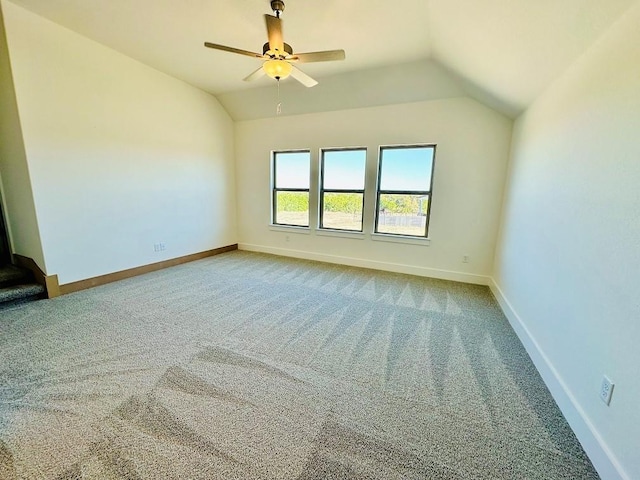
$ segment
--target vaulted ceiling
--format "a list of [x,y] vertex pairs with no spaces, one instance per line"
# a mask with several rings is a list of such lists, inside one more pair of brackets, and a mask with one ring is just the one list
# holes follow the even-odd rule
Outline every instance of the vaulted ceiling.
[[[294,105],[287,113],[301,113],[323,110],[422,100],[467,94],[510,116],[520,113],[638,0],[327,0],[317,1],[287,0],[283,16],[285,41],[301,52],[344,48],[347,56],[346,61],[301,65],[302,70],[320,81],[320,85],[308,90],[287,78],[282,86]],[[243,78],[259,66],[259,60],[204,48],[202,42],[207,41],[260,52],[266,37],[263,15],[272,11],[267,0],[9,0],[38,14],[135,59],[217,96],[235,119],[256,118],[276,114],[272,107],[274,81],[266,77],[253,83],[243,82]]]

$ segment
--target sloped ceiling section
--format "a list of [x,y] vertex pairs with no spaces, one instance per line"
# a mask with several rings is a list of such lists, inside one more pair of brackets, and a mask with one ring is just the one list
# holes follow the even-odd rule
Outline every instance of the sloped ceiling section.
[[[404,64],[366,69],[323,77],[321,82],[314,88],[308,89],[291,79],[287,79],[281,82],[279,99],[281,103],[283,116],[315,112],[340,110],[373,106],[404,103],[462,96],[466,93],[456,75],[452,75],[435,62],[428,59]],[[270,117],[275,115],[278,102],[278,89],[273,81],[263,87],[227,93],[218,96],[219,100],[232,117],[238,120],[245,120]]]
[[431,0],[429,11],[429,27],[431,34],[431,56],[453,71],[493,96],[500,98],[512,111],[521,112],[555,79],[561,74],[583,53],[619,18],[637,1],[630,0]]
[[[299,86],[282,83],[292,105],[289,114],[339,108],[424,100],[442,95],[449,96],[457,89],[512,117],[521,112],[627,10],[640,0],[411,0],[325,0],[321,1],[287,0],[283,15],[285,40],[299,52],[344,48],[348,54],[345,61],[302,65],[303,71],[321,81],[320,85],[305,92]],[[259,66],[259,60],[204,48],[203,41],[209,41],[258,52],[266,39],[263,15],[270,12],[269,0],[204,0],[181,2],[172,0],[10,0],[15,3],[81,34],[219,97],[235,119],[276,115],[271,103],[276,83],[267,77],[253,83],[242,82],[243,78]],[[451,85],[441,89],[442,75],[451,79]]]

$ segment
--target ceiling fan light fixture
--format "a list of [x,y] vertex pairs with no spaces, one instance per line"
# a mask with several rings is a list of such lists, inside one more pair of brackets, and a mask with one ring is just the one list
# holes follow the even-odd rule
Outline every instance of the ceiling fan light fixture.
[[266,75],[278,81],[290,76],[306,87],[312,87],[319,83],[293,65],[300,63],[322,62],[345,59],[345,50],[331,50],[302,53],[295,53],[292,47],[283,41],[281,13],[284,9],[284,0],[271,0],[271,7],[275,15],[264,14],[268,40],[263,46],[262,54],[254,52],[209,42],[204,43],[205,47],[260,59],[263,65],[246,77],[243,81],[251,81]]
[[292,69],[292,65],[288,62],[284,60],[274,59],[272,60],[268,60],[264,62],[263,66],[264,72],[270,77],[279,80],[287,78],[291,73]]

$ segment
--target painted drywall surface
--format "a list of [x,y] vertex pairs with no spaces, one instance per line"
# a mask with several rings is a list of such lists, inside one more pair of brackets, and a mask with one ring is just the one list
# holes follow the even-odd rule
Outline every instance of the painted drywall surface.
[[[61,284],[236,243],[233,122],[214,97],[154,70],[10,3],[4,2],[8,41],[43,247],[47,261],[47,274],[58,274]],[[154,252],[154,243],[166,245],[165,251]]]
[[[640,10],[640,5],[630,11],[596,44],[534,103],[515,125],[512,156],[500,238],[497,250],[494,279],[558,375],[594,433],[612,453],[612,459],[629,478],[640,478],[640,411],[637,406],[640,395],[640,243],[640,136],[640,55]],[[608,408],[597,396],[604,373],[616,383],[611,404]]]
[[[320,77],[318,85],[310,89],[303,86],[291,77],[280,82],[280,90],[283,101],[282,115],[294,115],[399,104],[468,96],[511,118],[515,118],[522,112],[522,108],[500,98],[486,89],[446,67],[435,59],[422,59],[415,61],[389,66],[377,67]],[[262,80],[267,86],[224,93],[216,96],[234,120],[239,121],[276,117],[276,111],[273,105],[275,93],[273,80],[267,77]]]
[[[283,101],[282,115],[295,115],[397,104],[465,96],[465,93],[458,81],[458,77],[448,72],[436,62],[427,59],[396,65],[392,67],[379,67],[322,77],[314,88],[306,88],[291,77],[281,81],[280,94]],[[275,81],[267,77],[263,82],[268,82],[266,86],[222,94],[217,97],[235,121],[241,121],[275,117],[274,99],[276,95]]]
[[[446,272],[462,273],[464,280],[481,282],[491,271],[505,176],[512,123],[508,118],[468,98],[451,99],[240,122],[236,123],[236,160],[240,243],[242,247],[306,257],[449,278]],[[317,179],[319,148],[362,146],[368,148],[365,208],[364,238],[359,239],[319,236],[314,230],[308,235],[270,230],[270,156],[272,150],[291,149],[310,149],[312,156],[312,177]],[[429,246],[372,241],[369,234],[373,228],[373,219],[378,148],[382,145],[432,143],[437,144],[431,216]],[[317,211],[317,183],[312,183],[311,209]],[[469,255],[470,263],[462,263],[462,255]]]
[[4,26],[2,10],[4,5],[0,5],[0,171],[1,179],[0,190],[6,218],[6,225],[12,252],[31,258],[44,270],[46,269],[38,228],[36,213],[22,135],[22,131],[16,101]]

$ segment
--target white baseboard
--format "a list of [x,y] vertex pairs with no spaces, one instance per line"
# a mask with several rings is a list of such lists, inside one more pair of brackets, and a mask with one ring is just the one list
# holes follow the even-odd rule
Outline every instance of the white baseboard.
[[534,364],[559,407],[599,474],[603,480],[631,480],[631,477],[627,475],[612,451],[608,447],[589,418],[560,375],[533,336],[522,319],[516,312],[494,279],[490,278],[489,286],[506,317],[530,356]]
[[243,243],[238,243],[238,250],[252,251],[302,259],[366,268],[399,273],[414,275],[481,285],[489,285],[490,277],[468,273],[421,267],[387,262],[383,262],[365,259],[331,255],[305,251],[288,249]]

